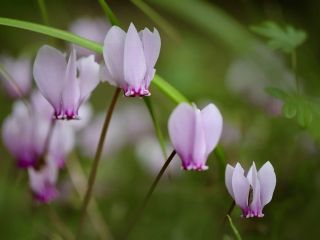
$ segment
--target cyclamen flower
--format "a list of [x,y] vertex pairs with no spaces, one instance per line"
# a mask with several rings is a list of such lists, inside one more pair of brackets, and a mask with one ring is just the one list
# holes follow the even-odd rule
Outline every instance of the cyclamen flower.
[[172,113],[169,119],[169,123],[168,125],[170,138],[177,153],[182,161],[182,168],[186,170],[208,170],[206,163],[208,156],[216,146],[221,135],[222,130],[223,120],[220,112],[214,104],[207,105],[204,109],[200,110],[194,105],[192,106],[185,103],[180,103]]
[[150,94],[148,89],[151,81],[154,77],[155,71],[154,67],[159,56],[161,43],[160,35],[156,29],[152,32],[146,28],[138,33],[134,25],[131,22],[127,33],[115,25],[108,32],[104,41],[104,45],[103,54],[106,66],[103,70],[103,78],[112,85],[122,88],[124,90],[125,96],[149,96]]
[[[49,115],[48,109],[51,109],[49,104],[40,94],[34,93],[32,96],[32,103],[29,108],[23,103],[19,101],[14,104],[13,113],[6,118],[2,127],[2,137],[5,145],[13,156],[16,158],[18,166],[22,168],[26,168],[36,166],[39,159],[44,153],[45,149],[45,145],[52,119]],[[61,168],[64,164],[65,156],[73,149],[74,143],[74,134],[72,126],[68,126],[66,122],[59,122],[56,123],[51,136],[47,154],[53,158]],[[45,108],[45,103],[50,107]]]
[[252,165],[246,176],[242,167],[238,162],[234,168],[228,164],[226,168],[225,177],[225,181],[227,189],[229,193],[235,201],[235,202],[242,210],[243,216],[247,218],[252,217],[263,217],[264,215],[262,211],[265,205],[271,201],[276,184],[276,176],[273,167],[269,161],[262,166],[258,172],[254,162]]
[[26,57],[20,57],[16,59],[6,56],[0,56],[0,62],[3,66],[12,79],[4,79],[4,76],[0,76],[0,78],[6,91],[11,97],[15,98],[24,96],[28,93],[31,88],[32,79],[31,60]]
[[52,47],[44,45],[38,52],[34,65],[33,72],[36,83],[40,91],[53,107],[54,109],[54,114],[57,119],[74,119],[78,118],[78,112],[80,105],[84,102],[99,83],[99,65],[94,61],[94,55],[76,60],[76,54],[74,50],[72,50],[67,63],[63,53]]
[[28,170],[29,180],[30,187],[33,193],[34,198],[38,201],[42,203],[48,203],[52,201],[58,196],[58,192],[56,188],[56,183],[58,176],[58,167],[55,162],[51,159],[49,157],[49,160],[47,161],[45,166],[39,170],[37,170],[33,168],[29,168]]

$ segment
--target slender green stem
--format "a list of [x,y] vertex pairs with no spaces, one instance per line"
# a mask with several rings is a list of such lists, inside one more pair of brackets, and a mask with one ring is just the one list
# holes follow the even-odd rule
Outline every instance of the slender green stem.
[[297,92],[299,93],[301,92],[301,88],[297,72],[297,55],[296,50],[293,50],[291,54],[291,62],[292,68],[294,75],[295,82],[296,84]]
[[131,2],[143,12],[152,20],[157,24],[159,25],[159,27],[173,39],[178,42],[181,40],[179,34],[171,24],[157,12],[142,0],[131,0]]
[[[80,197],[80,200],[84,198],[87,187],[88,181],[82,167],[76,154],[72,154],[70,159],[66,162],[66,166],[72,183],[75,189]],[[98,205],[94,196],[92,196],[88,208],[87,212],[93,226],[101,240],[109,240],[113,239],[108,226],[104,220],[102,215],[99,210]]]
[[229,208],[222,221],[220,225],[220,226],[218,233],[220,238],[223,233],[224,228],[227,220],[228,218],[228,216],[230,216],[235,206],[235,201],[232,201],[232,202]]
[[113,12],[109,6],[105,1],[106,0],[98,0],[99,3],[104,12],[112,25],[120,26],[120,24],[119,20],[118,20]]
[[99,164],[106,136],[111,118],[114,110],[115,105],[119,96],[121,90],[120,88],[116,88],[115,92],[112,99],[110,106],[108,108],[105,119],[104,123],[100,136],[99,141],[94,159],[91,171],[89,177],[87,190],[85,195],[81,209],[80,215],[80,219],[79,223],[77,236],[76,239],[80,239],[84,221],[88,205],[90,201],[91,196],[96,177],[98,165]]
[[41,14],[41,18],[42,18],[44,24],[46,25],[50,25],[49,22],[48,14],[47,9],[45,4],[45,0],[37,0],[37,3]]
[[173,151],[168,158],[162,167],[154,181],[150,187],[140,207],[135,215],[135,217],[131,223],[130,224],[126,232],[125,231],[124,239],[126,239],[128,238],[130,233],[140,218],[143,213],[146,206],[149,201],[151,196],[155,189],[159,181],[163,175],[165,171],[176,154],[176,152],[174,149]]
[[233,223],[232,219],[231,219],[230,215],[227,215],[227,218],[232,229],[235,235],[237,240],[242,240],[241,236],[239,232]]

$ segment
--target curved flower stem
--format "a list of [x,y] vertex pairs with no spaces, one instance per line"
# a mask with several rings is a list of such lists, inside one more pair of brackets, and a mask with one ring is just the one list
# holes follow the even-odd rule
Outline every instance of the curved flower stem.
[[76,239],[80,239],[83,226],[83,224],[87,209],[91,197],[94,184],[96,177],[97,169],[101,156],[102,150],[103,148],[106,135],[112,115],[116,102],[119,96],[121,90],[120,88],[116,88],[115,92],[112,99],[111,103],[107,111],[107,112],[102,130],[100,136],[99,141],[94,159],[88,182],[88,186],[83,202],[81,209],[80,215],[80,219]]
[[45,0],[37,0],[37,3],[41,14],[41,18],[42,18],[44,24],[46,25],[50,25],[49,22],[48,14],[47,9],[45,4]]
[[162,167],[154,181],[148,191],[140,207],[135,215],[135,217],[131,223],[130,224],[125,234],[123,239],[127,239],[131,231],[134,227],[140,218],[146,206],[149,201],[151,196],[155,189],[159,181],[167,168],[174,157],[176,153],[176,152],[174,149],[173,151],[168,158]]
[[219,237],[221,237],[223,233],[223,230],[227,220],[228,220],[228,216],[230,216],[235,206],[235,201],[233,200],[230,206],[228,211],[225,215],[222,221],[218,232],[219,234],[218,238]]

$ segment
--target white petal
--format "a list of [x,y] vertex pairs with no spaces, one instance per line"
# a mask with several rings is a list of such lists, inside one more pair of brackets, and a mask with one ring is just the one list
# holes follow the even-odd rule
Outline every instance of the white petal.
[[246,209],[248,206],[248,202],[249,192],[250,188],[249,183],[247,179],[244,175],[244,171],[240,164],[238,162],[235,167],[232,179],[232,187],[234,195],[234,199],[237,205],[241,207],[242,209]]
[[206,151],[208,155],[216,146],[217,145],[221,135],[223,126],[223,121],[222,116],[220,112],[217,107],[213,104],[208,104],[205,108],[201,110],[202,117],[204,128],[205,135],[206,139]]
[[270,162],[268,161],[261,167],[258,173],[258,177],[260,182],[261,188],[261,201],[262,207],[269,203],[271,201],[276,184],[276,177],[273,166],[272,166]]
[[56,49],[52,47],[46,45],[41,47],[37,54],[34,64],[33,71],[35,81],[40,91],[48,101],[52,104],[56,111],[60,110],[61,99],[63,84],[64,76],[66,67],[66,63],[64,55]]
[[135,26],[131,23],[129,27],[125,41],[124,54],[124,78],[126,83],[131,86],[135,88],[139,88],[144,82],[143,82],[146,75],[146,62],[143,49],[142,43]]
[[228,163],[226,168],[225,175],[225,182],[227,189],[229,193],[232,197],[234,200],[234,195],[232,187],[232,178],[234,170],[234,169],[235,168],[230,165]]
[[81,102],[85,101],[96,87],[100,81],[100,78],[99,73],[100,69],[99,64],[95,62],[94,57],[94,55],[91,55],[91,56],[79,59],[78,62],[79,75],[80,93],[80,102]]
[[126,34],[122,29],[116,26],[113,26],[108,32],[104,41],[103,54],[106,66],[110,73],[112,77],[113,82],[117,82],[118,86],[122,86],[124,83],[124,49]]

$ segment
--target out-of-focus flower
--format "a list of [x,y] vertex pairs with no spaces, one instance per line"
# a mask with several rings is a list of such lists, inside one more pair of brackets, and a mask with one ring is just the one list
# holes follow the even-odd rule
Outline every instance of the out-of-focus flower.
[[[125,106],[114,112],[106,138],[105,143],[103,150],[103,155],[107,154],[112,154],[116,152],[121,148],[127,144],[134,143],[136,142],[136,135],[141,137],[150,134],[153,130],[151,120],[148,116],[148,113],[145,107],[135,104],[130,104]],[[91,157],[93,156],[96,150],[103,123],[105,117],[105,113],[101,113],[91,121],[86,128],[84,128],[80,135],[78,144],[79,144],[81,149],[86,156]],[[140,117],[145,116],[147,117]]]
[[185,103],[179,104],[170,116],[168,125],[170,138],[177,153],[182,161],[182,167],[186,170],[205,170],[209,168],[206,164],[208,156],[216,146],[221,135],[223,122],[222,117],[220,112],[214,104],[207,105],[204,109],[200,110],[194,105],[192,106]]
[[26,57],[21,57],[14,59],[8,56],[0,56],[0,63],[4,68],[10,76],[11,79],[6,79],[0,75],[1,80],[6,91],[10,96],[15,98],[23,96],[27,94],[31,88],[32,78],[31,60]]
[[[167,160],[165,159],[164,158],[163,153],[161,149],[159,141],[153,136],[149,136],[141,139],[137,144],[135,150],[138,159],[145,168],[146,172],[153,174],[157,174],[165,162]],[[180,169],[180,165],[178,160],[176,156],[171,162],[168,168],[170,174],[178,175],[181,171]],[[165,153],[169,156],[170,152],[169,152],[172,148],[168,143],[166,149],[169,150]]]
[[[20,101],[17,101],[14,105],[12,114],[7,117],[4,122],[2,128],[2,138],[5,145],[13,156],[16,158],[18,166],[22,168],[25,168],[37,165],[39,158],[43,157],[47,147],[47,154],[56,160],[58,166],[63,166],[65,157],[72,149],[74,145],[74,133],[72,128],[65,122],[56,122],[55,126],[50,137],[49,145],[45,146],[46,144],[52,119],[48,117],[48,112],[41,112],[46,109],[39,106],[37,108],[32,104],[28,107]],[[32,99],[38,98],[38,103],[41,103],[42,99],[37,97],[37,94],[33,94]]]
[[[107,33],[111,26],[110,23],[105,20],[105,18],[96,18],[85,17],[78,19],[71,23],[70,28],[69,28],[71,32],[80,36],[102,44]],[[81,56],[87,56],[91,54],[95,54],[93,52],[85,48],[81,47],[77,45],[72,45],[77,51],[78,55]]]
[[67,63],[63,53],[52,47],[48,46],[42,46],[38,52],[34,65],[33,72],[36,83],[40,91],[43,95],[50,103],[54,109],[54,114],[57,119],[74,119],[78,118],[78,112],[80,105],[84,102],[99,83],[99,65],[94,61],[94,55],[76,60],[76,54],[74,50],[71,53]]
[[242,167],[238,162],[234,168],[228,164],[226,168],[225,177],[225,181],[227,189],[229,193],[235,201],[235,202],[242,210],[243,216],[247,218],[252,217],[263,217],[264,215],[262,211],[265,205],[271,201],[276,184],[276,176],[273,167],[269,161],[262,166],[258,172],[254,162],[252,165],[246,176]]
[[102,78],[109,82],[110,84],[121,88],[124,90],[125,96],[149,96],[150,94],[148,89],[151,81],[154,77],[155,71],[154,67],[159,56],[161,44],[160,35],[156,29],[152,32],[146,28],[138,33],[134,25],[131,22],[127,33],[115,25],[108,32],[104,41],[104,45],[103,54],[106,66],[106,67],[102,69]]
[[46,165],[39,170],[33,169],[35,168],[30,168],[28,169],[29,181],[30,187],[33,193],[34,198],[39,202],[44,203],[48,203],[54,200],[58,195],[58,191],[56,187],[56,184],[58,176],[58,167],[55,162],[51,159],[50,158],[46,161]]
[[[2,135],[3,141],[5,145],[11,153],[17,160],[18,167],[24,168],[32,166],[36,164],[39,154],[38,150],[42,148],[42,145],[46,138],[44,128],[47,129],[47,127],[42,126],[37,126],[39,130],[37,133],[34,130],[33,123],[33,117],[28,111],[27,107],[20,101],[15,103],[13,109],[13,113],[6,118],[3,124],[2,129]],[[41,145],[41,146],[37,146],[38,141]],[[37,142],[33,141],[37,139]]]

